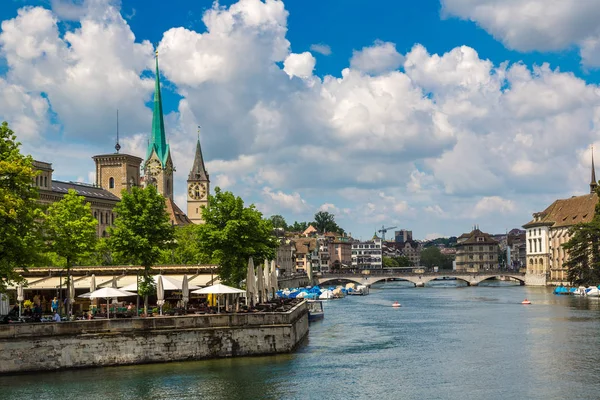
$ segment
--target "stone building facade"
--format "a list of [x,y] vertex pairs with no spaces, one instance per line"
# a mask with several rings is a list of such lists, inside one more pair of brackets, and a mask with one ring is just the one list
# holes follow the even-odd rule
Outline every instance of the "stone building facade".
[[526,284],[530,285],[563,284],[569,284],[567,277],[568,269],[563,265],[568,259],[568,252],[562,247],[570,238],[569,230],[573,225],[590,222],[593,218],[598,200],[597,189],[598,185],[596,180],[593,156],[592,155],[590,193],[582,196],[574,196],[568,199],[560,199],[555,201],[543,211],[534,213],[533,219],[523,226],[526,231]]
[[491,238],[489,234],[483,232],[476,227],[469,233],[465,233],[458,238],[456,249],[456,270],[464,272],[476,272],[494,269],[498,268],[498,259],[499,245],[497,241]]
[[361,270],[378,269],[382,269],[382,240],[375,235],[371,241],[361,242],[356,242],[352,244],[352,268]]

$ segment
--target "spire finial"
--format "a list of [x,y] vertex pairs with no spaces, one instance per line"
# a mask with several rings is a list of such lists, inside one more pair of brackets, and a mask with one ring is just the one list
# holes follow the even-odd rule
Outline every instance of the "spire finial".
[[595,193],[596,189],[598,185],[595,174],[594,159],[594,147],[592,143],[591,145],[592,160],[591,169],[591,175],[590,188],[590,192],[591,194]]
[[199,142],[200,136],[200,131],[201,127],[199,124],[197,127],[197,138]]
[[115,149],[117,154],[118,154],[121,147],[119,143],[119,113],[117,108],[117,112],[116,129],[116,140]]

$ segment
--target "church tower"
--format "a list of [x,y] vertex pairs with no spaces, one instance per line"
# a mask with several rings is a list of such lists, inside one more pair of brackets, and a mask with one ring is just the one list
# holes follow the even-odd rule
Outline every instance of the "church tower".
[[210,186],[209,174],[206,171],[203,159],[200,142],[199,133],[198,136],[194,162],[187,181],[187,214],[189,219],[196,224],[201,224],[204,222],[202,218],[202,207],[208,207],[208,197]]
[[158,52],[156,52],[156,69],[154,103],[151,138],[148,147],[146,160],[144,166],[144,185],[154,185],[159,193],[168,199],[173,200],[173,175],[174,169],[171,157],[169,144],[167,144],[164,126],[162,103],[160,85],[160,77],[158,63]]

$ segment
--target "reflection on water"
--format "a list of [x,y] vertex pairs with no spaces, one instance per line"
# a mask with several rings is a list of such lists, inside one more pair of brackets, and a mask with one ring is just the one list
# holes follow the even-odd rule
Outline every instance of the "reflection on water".
[[[0,378],[0,398],[15,399],[164,399],[322,399],[373,398],[386,399],[409,398],[453,399],[537,399],[572,398],[593,399],[599,397],[600,349],[600,300],[553,295],[550,289],[522,287],[510,282],[492,281],[478,287],[456,287],[458,281],[444,281],[422,289],[402,282],[388,282],[376,285],[368,296],[354,296],[325,303],[325,319],[311,325],[310,337],[296,353],[287,355],[81,370],[5,377]],[[533,302],[529,307],[519,304],[526,297]],[[395,300],[403,304],[401,308],[390,307]]]

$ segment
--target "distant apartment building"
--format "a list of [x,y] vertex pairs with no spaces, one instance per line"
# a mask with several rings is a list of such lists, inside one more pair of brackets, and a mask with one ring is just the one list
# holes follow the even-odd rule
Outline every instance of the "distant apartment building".
[[330,266],[331,269],[339,269],[350,268],[352,265],[352,242],[350,238],[338,237],[330,244],[330,253],[331,257]]
[[282,273],[288,273],[295,272],[295,247],[290,239],[280,239],[280,244],[277,249],[276,262],[278,267]]
[[291,240],[294,247],[295,261],[294,259],[295,267],[295,272],[308,272],[309,263],[313,272],[319,271],[319,269],[318,246],[316,238],[296,238]]
[[[533,220],[522,226],[526,229],[526,281],[528,285],[544,285],[549,281],[553,284],[568,284],[567,274],[568,270],[564,265],[568,258],[568,252],[562,247],[570,238],[569,230],[574,224],[590,222],[594,215],[595,207],[599,201],[596,192],[585,195],[556,200],[542,212],[533,213]],[[595,191],[595,186],[590,189]]]
[[387,247],[387,254],[383,254],[390,257],[402,256],[407,258],[413,266],[420,266],[420,260],[421,252],[423,248],[422,243],[410,239],[410,240],[403,242],[390,242],[385,244]]
[[375,269],[382,269],[382,240],[375,235],[371,241],[352,243],[352,268],[364,270]]
[[412,231],[402,229],[398,231],[395,231],[395,242],[402,243],[410,241],[412,241],[413,237],[412,235]]
[[475,272],[494,269],[498,268],[498,261],[499,245],[497,241],[492,238],[489,234],[483,232],[476,227],[469,233],[465,233],[458,238],[456,249],[456,271]]

